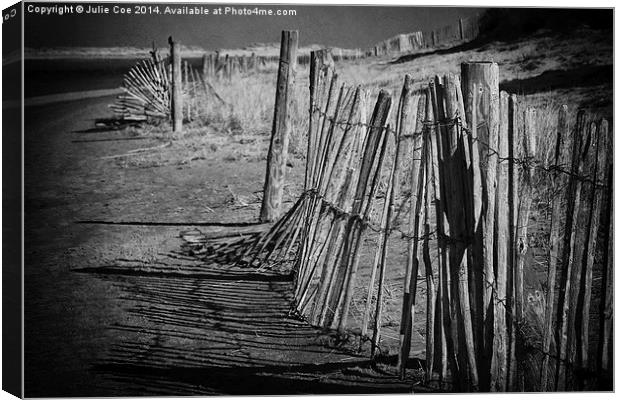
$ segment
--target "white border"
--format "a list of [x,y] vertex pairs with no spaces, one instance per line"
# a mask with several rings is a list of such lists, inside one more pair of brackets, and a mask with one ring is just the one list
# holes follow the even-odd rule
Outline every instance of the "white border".
[[[377,0],[314,0],[311,5],[336,5],[421,6],[487,7],[546,7],[569,8],[615,8],[614,1],[608,0],[565,0],[561,1],[553,0],[520,0],[519,2],[502,0],[479,0],[475,2],[464,0],[426,0],[419,2],[399,0],[391,0],[384,2]],[[588,398],[590,400],[614,398],[616,394],[582,393],[573,393],[516,394],[473,394],[451,395],[432,395],[433,398],[442,398],[460,396],[465,396],[469,399],[487,399],[491,396],[529,398],[536,396],[542,396],[546,399],[560,399],[564,400]],[[292,0],[288,1],[267,1],[261,0],[255,1],[239,0],[228,4],[287,4],[310,5],[309,1]],[[614,45],[614,132],[617,132],[617,119],[619,103],[616,99],[617,88],[616,73],[618,66],[618,60]],[[182,0],[157,1],[153,0],[130,1],[123,0],[117,3],[190,3]],[[614,187],[617,187],[620,177],[618,173],[620,168],[616,161],[614,172]],[[278,399],[283,396],[246,396],[245,399]],[[0,0],[0,8],[5,9],[16,3],[10,0]],[[408,398],[408,395],[387,395],[379,397],[387,399],[399,399]],[[616,364],[615,373],[615,384],[617,385],[619,381],[620,366]],[[14,397],[5,392],[0,392],[0,400],[12,399]],[[614,43],[618,43],[619,35],[615,27],[615,9],[614,11]],[[224,4],[228,2],[210,0],[198,2],[205,4],[219,3]],[[319,396],[324,399],[332,399],[339,398],[344,396]],[[618,319],[616,316],[613,331],[618,332]],[[618,305],[618,291],[614,290],[615,294],[614,304]],[[619,245],[616,237],[614,251],[617,255]],[[291,396],[289,397],[302,399],[316,396]],[[615,215],[614,226],[618,225],[618,211]],[[614,288],[618,281],[618,273],[615,273]],[[617,358],[617,348],[614,348],[614,362]],[[187,397],[167,397],[171,399],[187,399]],[[22,59],[23,57],[23,44],[24,36],[22,31]],[[23,265],[22,267],[22,293],[23,295]],[[22,194],[22,219],[23,215],[23,192]],[[22,316],[22,339],[23,337],[23,314]],[[22,136],[22,157],[23,155],[23,134]],[[617,198],[617,194],[614,194],[614,204]],[[0,155],[2,150],[2,145],[0,140]],[[0,384],[2,367],[0,364]],[[226,399],[232,397],[222,396],[220,398]],[[345,396],[350,398],[356,398],[359,396]],[[22,109],[22,128],[23,126],[23,107]],[[0,330],[2,325],[0,311]],[[2,169],[0,164],[0,182]],[[22,255],[23,253],[23,236],[22,238]],[[363,396],[367,398],[380,396]],[[22,80],[22,96],[23,94],[23,78]],[[618,151],[614,150],[614,158]],[[0,127],[2,120],[0,114]],[[0,44],[2,39],[0,32]],[[24,304],[22,296],[22,308]]]

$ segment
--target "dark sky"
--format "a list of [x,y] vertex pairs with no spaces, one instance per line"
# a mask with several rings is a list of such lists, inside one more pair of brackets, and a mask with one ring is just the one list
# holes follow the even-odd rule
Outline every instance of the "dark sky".
[[[457,22],[459,17],[465,17],[482,12],[482,8],[430,7],[322,6],[248,4],[235,7],[274,9],[296,9],[297,16],[228,16],[210,15],[206,16],[190,15],[102,15],[72,14],[44,16],[26,12],[25,29],[26,47],[95,46],[125,46],[150,47],[152,39],[160,46],[165,46],[169,35],[187,45],[197,45],[207,49],[226,48],[239,48],[255,42],[269,43],[278,42],[282,29],[297,29],[300,33],[300,46],[312,44],[347,47],[366,47],[396,34],[436,28]],[[191,6],[202,6],[211,9],[232,4],[187,4]],[[166,5],[177,8],[184,5],[179,3],[159,4],[161,14]],[[120,4],[125,7],[132,7],[127,3],[107,3],[108,8]],[[27,3],[25,7],[38,4],[48,6],[61,3]],[[157,3],[141,3],[140,5],[154,7]],[[98,3],[86,3],[93,6]]]

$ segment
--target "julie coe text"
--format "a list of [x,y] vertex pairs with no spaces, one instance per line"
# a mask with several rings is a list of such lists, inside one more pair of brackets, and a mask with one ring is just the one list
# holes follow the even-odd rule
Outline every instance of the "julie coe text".
[[254,7],[234,7],[228,6],[211,8],[199,5],[191,6],[167,6],[154,4],[152,5],[96,5],[88,4],[84,5],[76,4],[68,4],[42,5],[28,4],[25,10],[29,13],[44,15],[87,14],[126,14],[143,15],[147,14],[156,15],[228,15],[233,16],[240,15],[253,16],[296,16],[296,10],[269,9]]

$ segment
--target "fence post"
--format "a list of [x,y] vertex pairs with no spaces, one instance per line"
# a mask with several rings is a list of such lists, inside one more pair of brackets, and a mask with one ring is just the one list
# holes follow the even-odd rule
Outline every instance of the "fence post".
[[202,58],[202,72],[203,78],[206,78],[208,75],[208,55],[205,53]]
[[496,295],[493,301],[493,308],[494,332],[493,336],[490,381],[490,390],[503,392],[507,390],[508,376],[508,358],[509,340],[507,320],[508,288],[508,276],[510,268],[509,218],[509,198],[508,187],[509,183],[508,146],[510,132],[509,117],[509,95],[505,92],[500,92],[500,110],[501,120],[500,131],[497,150],[501,159],[497,167],[497,210],[496,231],[497,267],[495,287]]
[[[497,149],[499,130],[499,69],[497,63],[489,62],[467,62],[461,64],[461,81],[463,96],[465,103],[465,116],[467,121],[476,125],[471,127],[471,133],[477,136],[471,140],[472,150],[473,182],[476,187],[482,187],[481,191],[474,190],[473,204],[475,234],[472,246],[474,263],[482,266],[482,278],[474,278],[482,287],[477,287],[478,301],[473,303],[479,305],[474,311],[474,336],[481,339],[475,341],[483,347],[476,350],[482,370],[487,370],[489,356],[484,339],[493,330],[492,321],[492,290],[494,282],[494,238],[497,155],[493,150]],[[480,374],[482,391],[489,382],[485,382],[485,374]],[[479,168],[475,168],[477,161],[476,156],[479,156]],[[489,146],[478,146],[479,141]]]
[[257,69],[257,61],[256,54],[253,52],[252,52],[250,60],[250,63],[251,67],[250,67],[252,71],[256,71]]
[[169,41],[172,61],[172,95],[171,104],[172,118],[173,132],[180,132],[182,129],[183,110],[182,97],[182,75],[181,58],[179,48],[179,43],[173,41],[172,37],[169,37]]
[[464,36],[463,19],[461,18],[459,18],[459,27],[460,39],[463,40],[464,40]]
[[290,109],[294,97],[293,95],[297,57],[298,37],[298,31],[282,31],[279,68],[278,73],[272,136],[268,154],[266,175],[260,219],[264,222],[273,221],[279,214],[282,200],[284,179],[288,149],[289,138],[291,126],[290,115]]

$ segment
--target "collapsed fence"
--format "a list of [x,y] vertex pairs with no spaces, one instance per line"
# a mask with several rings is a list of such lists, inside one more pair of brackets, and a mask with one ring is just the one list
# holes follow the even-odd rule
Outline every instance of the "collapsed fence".
[[[155,48],[151,53],[151,58],[139,62],[125,74],[121,88],[123,92],[110,107],[119,118],[126,120],[143,121],[149,119],[164,119],[169,118],[179,121],[186,120],[191,121],[204,107],[206,99],[213,91],[212,85],[186,61],[182,61],[178,55],[174,57],[171,50],[171,56],[162,58]],[[176,69],[173,61],[176,57]],[[178,92],[174,92],[174,87],[178,88]],[[175,97],[177,104],[173,105]],[[181,130],[177,125],[177,130]],[[177,112],[176,116],[173,111]]]

